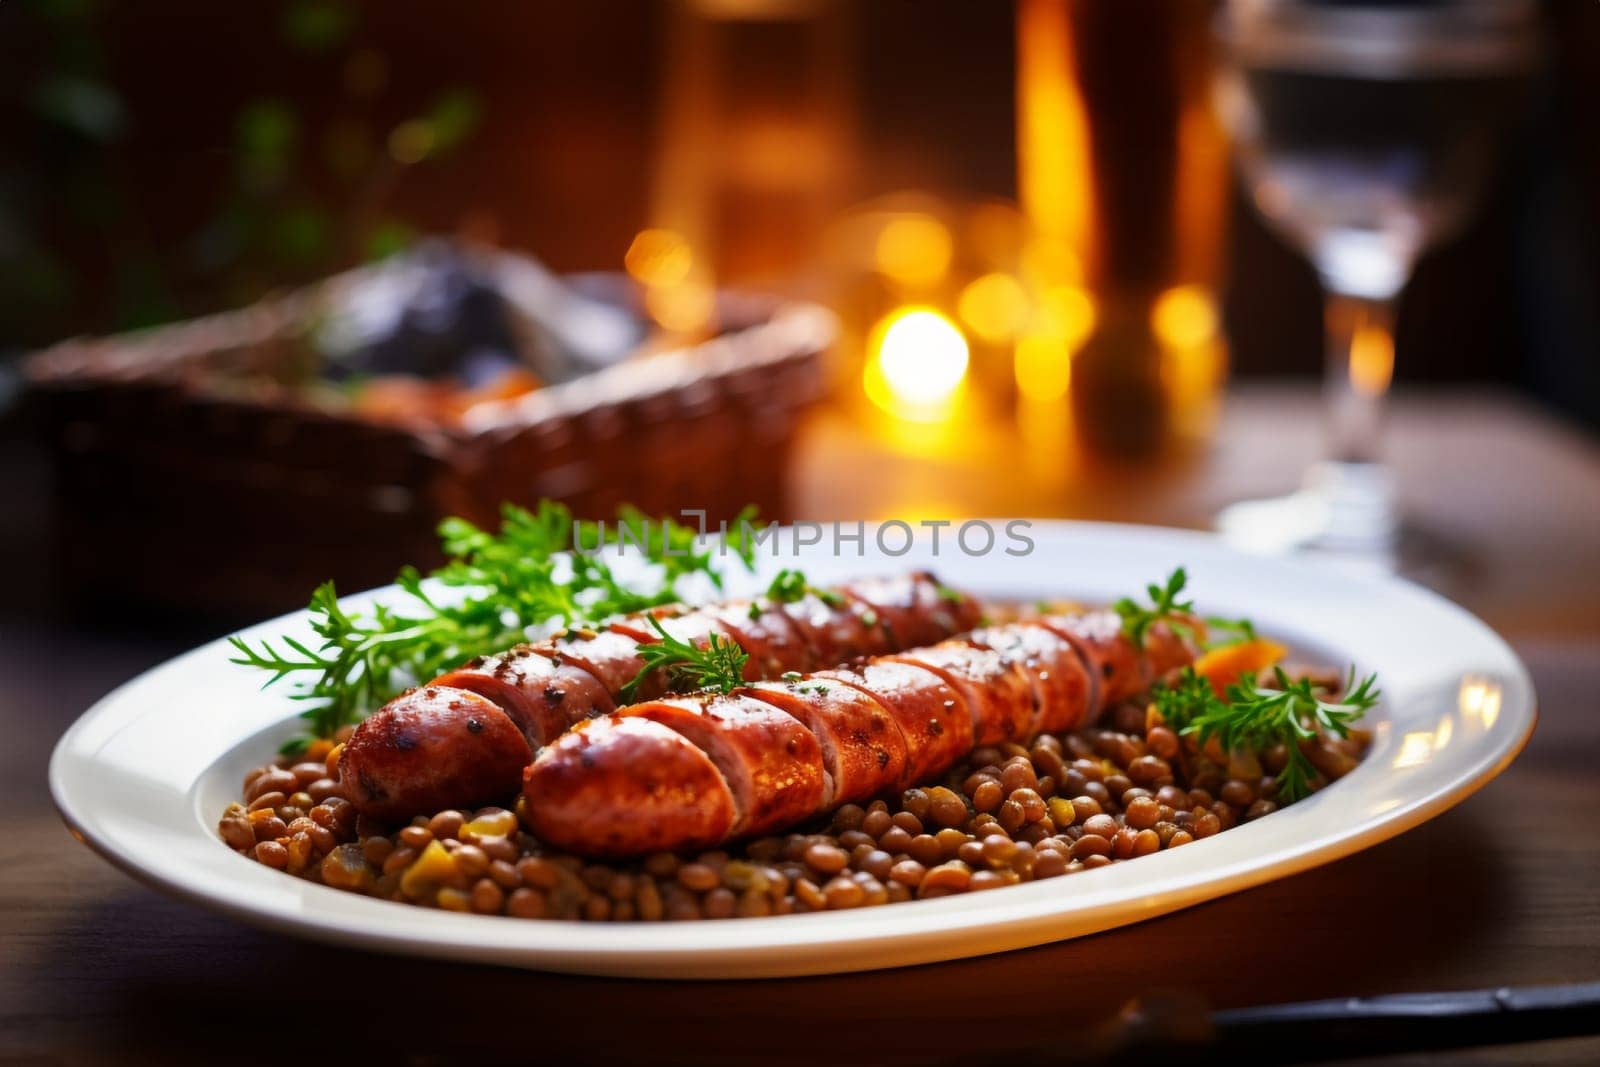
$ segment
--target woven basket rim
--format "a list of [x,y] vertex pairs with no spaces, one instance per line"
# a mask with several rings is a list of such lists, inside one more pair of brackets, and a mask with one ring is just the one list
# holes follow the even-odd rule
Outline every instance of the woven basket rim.
[[[249,409],[316,420],[390,429],[420,437],[465,442],[524,429],[610,405],[646,402],[695,386],[714,385],[741,374],[775,369],[788,362],[820,357],[837,339],[840,326],[834,313],[818,303],[737,289],[720,289],[717,300],[763,311],[761,321],[694,343],[617,363],[566,382],[545,386],[519,397],[476,405],[471,418],[459,425],[416,426],[377,423],[349,412],[308,403],[288,389],[242,394],[186,389],[187,397],[195,402],[231,404]],[[158,386],[184,387],[177,373],[194,357],[221,349],[266,344],[292,336],[331,293],[363,281],[378,265],[357,267],[299,288],[269,295],[248,306],[116,334],[68,338],[23,358],[22,373],[30,389],[48,391]],[[481,249],[474,253],[492,260],[512,253]]]

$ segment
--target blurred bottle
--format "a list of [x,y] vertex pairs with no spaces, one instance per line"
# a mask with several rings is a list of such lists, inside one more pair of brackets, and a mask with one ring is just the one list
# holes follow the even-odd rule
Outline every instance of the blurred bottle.
[[[1226,207],[1227,146],[1210,106],[1211,3],[1200,0],[1155,0],[1134,4],[1065,0],[1020,0],[1018,7],[1018,141],[1021,200],[1036,235],[1024,268],[1031,288],[1092,303],[1094,328],[1063,345],[1050,336],[1025,338],[1017,350],[1018,385],[1023,403],[1050,401],[1029,379],[1064,385],[1079,442],[1092,454],[1130,458],[1150,456],[1168,442],[1203,437],[1212,423],[1227,355],[1219,333],[1214,293],[1221,276]],[[1066,362],[1054,368],[1041,367],[1045,358]]]
[[669,328],[689,331],[710,325],[712,284],[719,282],[796,287],[795,270],[816,262],[818,234],[848,201],[858,158],[853,54],[855,16],[847,0],[670,0],[661,66],[660,138],[652,197],[653,231],[647,231],[654,246],[670,248],[676,239],[683,248],[664,276],[647,281],[653,314]]

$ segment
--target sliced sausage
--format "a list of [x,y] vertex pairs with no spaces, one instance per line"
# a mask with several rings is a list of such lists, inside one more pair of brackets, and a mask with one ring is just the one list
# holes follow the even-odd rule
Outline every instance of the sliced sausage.
[[531,745],[539,748],[580,721],[614,711],[616,704],[607,689],[587,670],[563,657],[559,651],[536,645],[524,645],[501,654],[475,661],[439,677],[433,684],[472,691],[497,704],[516,721]]
[[1018,665],[990,649],[977,647],[963,642],[950,641],[892,657],[897,660],[922,666],[938,674],[962,696],[972,717],[974,745],[982,745],[1026,741],[1035,715],[1033,687]]
[[1032,685],[1036,712],[1029,729],[1029,735],[1067,731],[1088,720],[1095,688],[1079,654],[1066,639],[1042,626],[1021,624],[1010,626],[985,628],[972,631],[967,638],[973,644],[991,649],[1018,665]]
[[894,576],[861,579],[842,585],[841,593],[866,605],[882,620],[895,647],[902,649],[931,645],[977,626],[982,614],[977,601],[943,587],[929,572],[913,572]]
[[536,645],[532,647],[580,667],[589,673],[614,697],[638,675],[644,664],[638,653],[640,639],[618,629],[604,628],[599,630],[587,629],[568,630],[546,642],[547,648]]
[[632,705],[619,713],[619,718],[639,717],[659,723],[685,736],[707,755],[726,780],[733,794],[736,815],[732,832],[734,836],[758,835],[800,820],[824,808],[831,798],[832,783],[827,780],[818,741],[801,722],[768,703],[738,694],[705,698],[675,698]]
[[810,661],[819,666],[834,666],[856,657],[878,655],[897,648],[885,623],[886,617],[861,600],[837,597],[833,603],[813,593],[808,593],[799,599],[782,605],[782,611],[797,628],[808,651]]
[[752,679],[774,679],[790,671],[807,671],[815,667],[803,637],[793,621],[782,611],[760,602],[737,602],[733,604],[708,608],[708,613],[722,624],[733,638],[750,657],[745,676]]
[[1070,641],[1083,657],[1086,665],[1100,683],[1096,712],[1112,707],[1145,690],[1152,680],[1147,663],[1123,631],[1121,617],[1113,612],[1102,611],[1075,615],[1049,615],[1040,617],[1037,622]]
[[819,678],[756,683],[738,692],[766,702],[795,717],[811,731],[820,745],[824,766],[833,783],[832,805],[866,799],[881,791],[898,787],[905,775],[907,748],[901,729],[879,701],[853,686]]
[[388,821],[403,821],[420,812],[435,812],[451,806],[477,807],[515,794],[534,752],[516,722],[490,700],[471,691],[431,684],[392,700],[382,711],[359,724],[338,761],[340,792],[361,812]]
[[[639,647],[661,640],[650,620],[654,617],[674,637],[703,646],[713,633],[739,644],[749,657],[743,675],[750,682],[905,648],[901,641],[936,634],[944,636],[977,621],[977,602],[950,593],[927,574],[852,583],[852,594],[810,593],[791,604],[731,602],[692,612],[669,605],[613,620],[596,629],[578,628],[550,639],[470,662],[430,683],[475,693],[500,707],[536,752],[576,724],[610,712],[625,689],[630,699],[654,698],[668,693],[673,680],[664,672],[653,672],[628,691],[644,666]],[[444,806],[464,806],[480,793],[476,783],[462,782]],[[905,736],[908,746],[927,732],[927,719]],[[372,731],[382,730],[389,708],[372,715]],[[431,795],[443,796],[442,777],[430,774]]]
[[[1154,662],[1177,662],[1191,654],[1180,633],[1151,634],[1148,653],[1137,652],[1121,629],[1052,617],[1057,627],[1069,623],[1070,638],[1042,622],[1028,621],[976,632],[970,642],[953,641],[781,682],[746,686],[727,696],[660,700],[630,707],[598,722],[610,724],[639,719],[669,730],[704,755],[719,774],[709,788],[727,790],[731,810],[726,837],[775,832],[849,800],[860,800],[887,787],[936,781],[977,744],[1004,735],[1024,741],[1043,724],[1065,723],[1098,712],[1083,649],[1088,648],[1107,692],[1154,671]],[[529,776],[528,802],[551,795],[551,780],[583,796],[585,805],[568,816],[592,828],[594,845],[567,827],[540,823],[553,815],[529,816],[546,839],[580,853],[603,855],[706,846],[709,829],[692,819],[681,825],[653,815],[655,831],[628,830],[632,806],[646,806],[624,783],[603,787],[591,779],[626,777],[630,770],[621,758],[610,764],[566,737],[542,753]],[[884,723],[892,721],[905,745],[904,765],[895,779],[893,752],[885,755],[865,737],[894,738]],[[566,779],[543,778],[545,762],[561,762]],[[630,759],[668,761],[643,748]],[[704,764],[694,763],[684,773],[705,779]],[[671,789],[660,785],[649,796]]]
[[646,718],[610,716],[581,724],[555,741],[526,771],[524,787],[526,817],[535,834],[547,844],[591,856],[625,856],[651,851],[663,840],[684,849],[708,848],[727,838],[734,824],[734,799],[726,781],[705,753],[681,734]]
[[882,659],[810,675],[808,680],[832,680],[850,685],[872,696],[891,714],[906,740],[907,759],[901,786],[910,786],[943,772],[973,746],[972,718],[962,698],[941,676],[927,668],[904,662]]

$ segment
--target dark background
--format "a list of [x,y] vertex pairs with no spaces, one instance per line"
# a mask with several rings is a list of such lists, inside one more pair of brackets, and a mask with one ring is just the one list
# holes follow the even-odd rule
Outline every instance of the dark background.
[[[317,277],[432,232],[459,232],[535,253],[560,270],[616,269],[633,234],[649,223],[652,152],[657,140],[666,8],[655,0],[594,0],[581,4],[276,1],[242,5],[176,0],[134,4],[91,0],[13,0],[0,8],[0,354],[15,354],[73,334],[105,332],[243,304],[276,287]],[[1463,235],[1427,257],[1404,301],[1398,331],[1399,381],[1480,380],[1513,383],[1587,423],[1600,424],[1600,70],[1600,4],[1554,0],[1544,5],[1551,56],[1484,211]],[[913,187],[956,202],[1015,196],[1012,4],[877,0],[854,5],[853,74],[860,158],[849,193],[859,200]],[[1225,296],[1235,377],[1314,375],[1321,365],[1316,281],[1302,259],[1269,234],[1235,195]],[[416,165],[396,166],[383,149],[390,131],[410,117],[437,119],[455,133]],[[1160,3],[1135,0],[1117,10],[1132,32]]]

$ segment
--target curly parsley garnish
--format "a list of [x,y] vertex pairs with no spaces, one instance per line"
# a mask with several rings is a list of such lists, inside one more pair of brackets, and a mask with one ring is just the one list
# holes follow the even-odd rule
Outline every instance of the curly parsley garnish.
[[651,616],[648,621],[661,637],[659,642],[639,646],[638,653],[645,666],[624,688],[621,696],[630,700],[639,684],[655,670],[666,670],[674,688],[687,690],[700,689],[727,693],[744,682],[743,673],[748,656],[734,641],[719,634],[710,634],[704,646],[695,645],[676,637],[667,631],[657,617]]
[[1335,701],[1321,698],[1307,677],[1292,682],[1280,666],[1274,668],[1276,687],[1261,687],[1253,674],[1245,676],[1219,697],[1208,680],[1187,667],[1175,684],[1157,689],[1152,696],[1156,707],[1171,728],[1203,745],[1213,737],[1226,752],[1245,749],[1259,752],[1278,744],[1286,746],[1287,764],[1278,777],[1278,797],[1286,804],[1307,795],[1317,771],[1299,746],[1299,741],[1325,734],[1348,737],[1350,727],[1381,698],[1374,673],[1357,682],[1352,667],[1343,698]]
[[[567,507],[544,500],[535,511],[506,505],[499,532],[486,531],[461,517],[442,521],[438,536],[450,562],[429,576],[440,586],[463,591],[459,597],[434,599],[423,587],[423,576],[414,568],[403,569],[396,582],[410,600],[402,607],[373,606],[368,614],[348,611],[340,605],[332,582],[319,586],[309,602],[310,623],[321,643],[306,643],[287,637],[253,646],[236,636],[228,638],[238,654],[232,662],[272,672],[265,686],[293,676],[299,683],[292,697],[306,704],[307,735],[288,742],[285,752],[300,751],[313,737],[329,737],[410,686],[434,677],[472,657],[500,652],[527,639],[533,628],[579,624],[677,601],[681,579],[702,574],[719,588],[723,585],[714,550],[700,543],[697,529],[625,508],[614,526],[574,520]],[[624,584],[598,547],[618,544],[636,548],[650,565],[650,577]],[[754,565],[752,546],[730,535],[729,546],[748,568]],[[739,518],[747,521],[754,513],[748,508]]]

